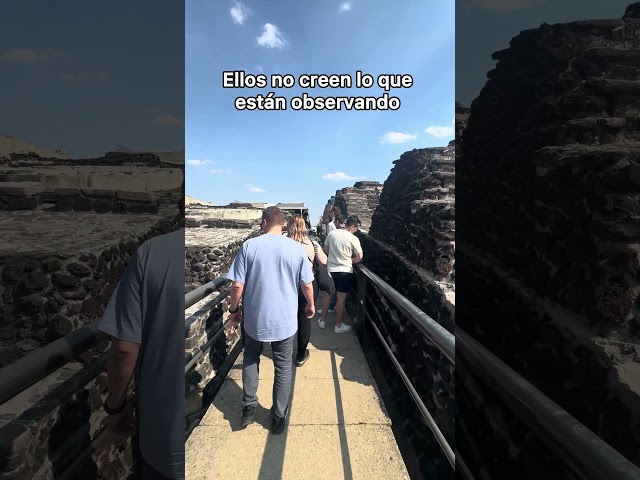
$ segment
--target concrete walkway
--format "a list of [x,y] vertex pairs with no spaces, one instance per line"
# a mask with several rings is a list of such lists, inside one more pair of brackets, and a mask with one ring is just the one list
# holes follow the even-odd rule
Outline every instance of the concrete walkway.
[[283,435],[270,434],[273,375],[270,345],[264,350],[260,365],[259,404],[256,414],[256,423],[240,431],[242,384],[242,352],[238,357],[221,389],[199,425],[192,433],[186,444],[186,480],[216,479],[251,480],[284,479],[301,480],[332,479],[362,480],[379,479],[400,480],[409,478],[390,426],[389,420],[354,331],[337,335],[333,332],[334,318],[329,315],[326,329],[319,329],[313,318],[309,358],[303,367],[293,367],[293,389],[288,424]]

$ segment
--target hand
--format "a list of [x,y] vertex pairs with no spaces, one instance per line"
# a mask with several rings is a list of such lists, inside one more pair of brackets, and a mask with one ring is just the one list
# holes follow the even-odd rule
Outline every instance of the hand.
[[230,325],[233,327],[238,327],[242,321],[243,319],[242,312],[240,309],[237,313],[230,314]]
[[308,303],[305,308],[306,319],[307,318],[313,318],[315,315],[315,308],[314,304],[310,304]]
[[107,416],[107,428],[111,439],[114,444],[119,447],[126,443],[126,442],[133,434],[135,427],[135,421],[133,411],[133,405],[129,402],[124,410],[118,414]]

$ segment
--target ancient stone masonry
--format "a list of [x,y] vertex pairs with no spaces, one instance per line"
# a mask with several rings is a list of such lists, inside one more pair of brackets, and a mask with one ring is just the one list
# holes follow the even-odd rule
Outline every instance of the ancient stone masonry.
[[[0,256],[0,368],[7,365],[80,327],[99,319],[133,253],[146,239],[182,228],[183,223],[175,199],[181,196],[182,169],[143,156],[136,159],[107,155],[103,165],[96,164],[96,160],[64,160],[14,155],[0,161],[0,228],[3,234]],[[105,414],[102,406],[106,393],[105,363],[107,342],[103,342],[0,406],[0,479],[42,479],[60,475],[90,443],[104,427]],[[118,450],[107,441],[94,452],[82,467],[78,478],[124,478],[131,467],[131,449]],[[101,185],[106,188],[86,186],[92,184]]]
[[43,158],[35,154],[14,153],[7,157],[0,157],[0,166],[4,167],[31,167],[35,165],[66,166],[80,166],[85,165],[94,167],[119,166],[127,166],[140,165],[148,167],[165,168],[176,168],[174,164],[162,162],[158,156],[152,153],[135,153],[119,152],[108,152],[102,157],[97,158],[79,159]]
[[[369,234],[359,234],[364,252],[364,264],[423,311],[453,333],[455,320],[453,263],[455,226],[454,209],[454,156],[452,147],[407,151],[395,164],[380,196],[380,203],[374,215]],[[455,442],[455,402],[453,365],[416,328],[404,315],[373,286],[369,283],[366,307],[422,399],[449,442]],[[407,412],[404,426],[425,478],[452,478],[452,471],[403,384],[398,378],[390,378],[397,407]],[[393,372],[394,368],[380,346],[376,355],[385,371]]]
[[339,208],[344,216],[355,215],[360,219],[363,230],[369,230],[372,216],[379,204],[380,193],[383,185],[378,182],[368,181],[361,181],[355,183],[353,187],[347,187],[337,191],[335,197],[334,205]]
[[437,280],[450,281],[453,275],[454,261],[455,215],[455,167],[454,150],[451,146],[441,148],[415,149],[402,155],[400,159],[395,161],[394,166],[381,194],[380,205],[374,215],[370,235],[390,246],[391,245],[408,260],[432,273]]
[[222,229],[203,227],[201,228],[191,228],[186,230],[185,239],[185,284],[187,292],[215,279],[227,272],[236,254],[245,240],[258,235],[259,231],[255,229],[250,230]]
[[[640,295],[640,264],[638,253],[640,206],[640,101],[640,4],[631,5],[622,19],[587,21],[543,26],[518,34],[507,49],[493,54],[498,63],[478,98],[473,102],[460,147],[457,176],[459,184],[458,250],[460,309],[457,323],[633,462],[640,465]],[[474,472],[484,471],[487,478],[513,478],[523,472],[530,472],[525,478],[542,478],[558,471],[523,427],[460,366],[458,378],[459,434],[456,444]],[[505,470],[507,451],[512,472],[502,477],[495,472]]]
[[61,211],[91,211],[99,213],[127,213],[140,214],[149,213],[156,214],[159,212],[160,204],[159,196],[149,192],[140,192],[118,191],[87,188],[83,189],[77,188],[61,188],[55,190],[54,194],[56,210]]

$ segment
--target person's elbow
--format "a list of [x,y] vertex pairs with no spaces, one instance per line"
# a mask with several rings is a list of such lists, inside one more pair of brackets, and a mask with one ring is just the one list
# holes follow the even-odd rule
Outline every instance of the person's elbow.
[[110,351],[112,355],[118,358],[125,357],[132,355],[137,355],[140,345],[136,343],[131,342],[120,339],[113,337]]

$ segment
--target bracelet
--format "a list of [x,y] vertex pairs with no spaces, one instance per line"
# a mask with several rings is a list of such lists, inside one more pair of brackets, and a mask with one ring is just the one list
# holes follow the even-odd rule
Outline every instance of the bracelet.
[[240,307],[239,304],[235,310],[231,310],[230,308],[229,312],[230,314],[234,314],[237,313]]
[[116,408],[111,409],[113,408],[108,407],[107,403],[105,400],[104,406],[105,412],[109,415],[116,415],[121,413],[125,408],[127,404],[127,401],[126,396],[121,406]]

